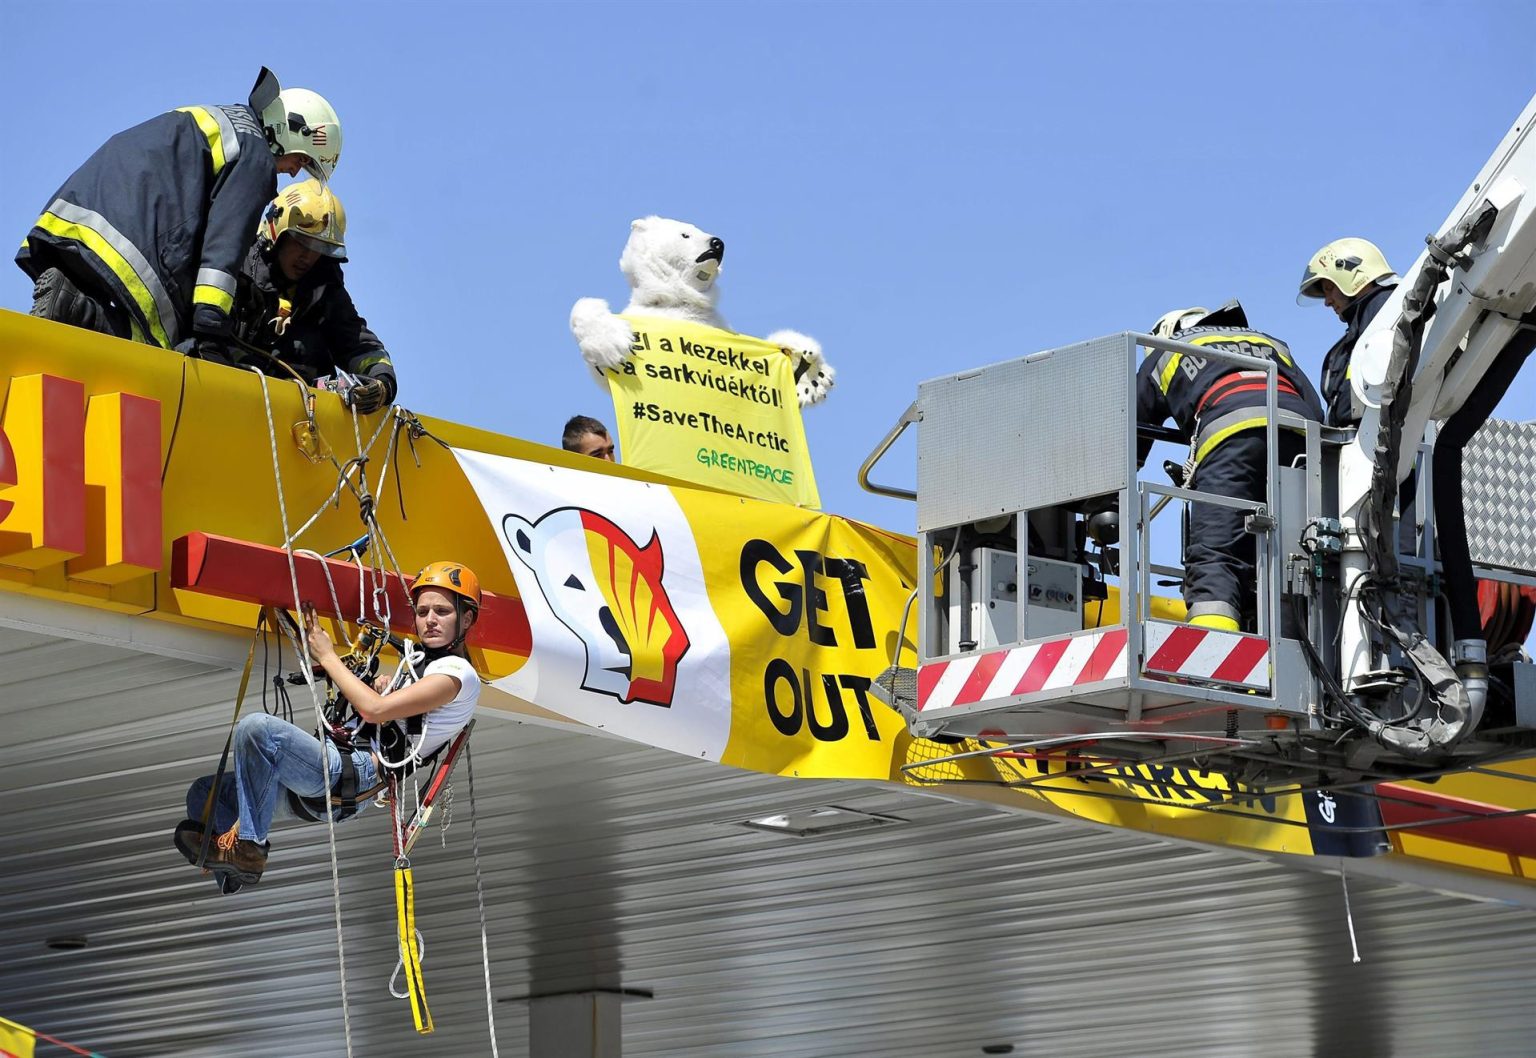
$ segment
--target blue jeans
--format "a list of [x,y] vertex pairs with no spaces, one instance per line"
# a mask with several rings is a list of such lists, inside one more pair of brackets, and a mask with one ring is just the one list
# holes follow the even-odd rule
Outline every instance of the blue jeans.
[[[323,743],[313,735],[288,722],[263,712],[244,716],[236,726],[231,748],[232,764],[226,769],[214,806],[212,825],[216,832],[225,832],[238,820],[240,838],[265,842],[273,819],[296,819],[288,805],[288,790],[309,798],[327,794],[341,774],[341,753],[328,739]],[[205,775],[192,783],[187,794],[187,817],[200,820],[215,776]],[[361,749],[351,753],[360,792],[373,786],[378,780],[376,765],[369,750]],[[323,752],[329,777],[322,783],[320,771]]]

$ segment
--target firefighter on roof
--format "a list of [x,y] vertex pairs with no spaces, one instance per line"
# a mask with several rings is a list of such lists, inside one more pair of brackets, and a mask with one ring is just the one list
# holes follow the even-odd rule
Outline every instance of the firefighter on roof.
[[295,175],[301,168],[328,179],[341,154],[341,129],[334,110],[321,96],[303,89],[282,90],[275,76],[264,67],[246,104],[181,107],[113,136],[62,184],[24,240],[15,260],[36,283],[33,314],[164,348],[195,352],[201,339],[227,336],[238,272],[264,207],[276,192],[276,173]]
[[[1265,374],[1230,363],[1173,351],[1149,350],[1137,374],[1138,421],[1158,425],[1171,417],[1192,439],[1183,487],[1228,497],[1259,501],[1265,500],[1267,471]],[[1190,503],[1185,523],[1183,595],[1191,624],[1236,632],[1254,608],[1255,537],[1245,529],[1246,511],[1208,504]],[[1241,304],[1233,300],[1215,311],[1199,307],[1168,312],[1155,323],[1153,333],[1162,338],[1270,359],[1277,364],[1278,444],[1279,464],[1286,465],[1304,451],[1304,420],[1318,421],[1322,413],[1316,393],[1282,341],[1249,328]],[[1138,445],[1138,467],[1145,461],[1153,441],[1143,440]]]
[[[276,357],[312,382],[342,370],[363,380],[344,394],[348,403],[363,413],[376,411],[392,403],[398,386],[388,352],[358,313],[346,289],[340,265],[347,260],[345,211],[335,194],[316,178],[289,185],[272,200],[260,223],[257,237],[242,266],[233,312],[235,337]],[[230,356],[274,375],[276,366],[256,357],[244,358],[237,348]]]

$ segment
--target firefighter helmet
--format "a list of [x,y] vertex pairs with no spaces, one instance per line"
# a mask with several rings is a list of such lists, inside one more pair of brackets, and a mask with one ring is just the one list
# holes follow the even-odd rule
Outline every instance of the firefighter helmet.
[[1151,329],[1151,333],[1157,337],[1168,338],[1192,326],[1209,314],[1209,310],[1201,305],[1187,308],[1175,309],[1160,316]]
[[277,156],[296,154],[305,157],[304,168],[317,178],[328,180],[339,161],[342,143],[342,129],[335,111],[325,98],[308,89],[282,89],[275,75],[264,66],[250,97],[250,104],[257,114],[272,153]]
[[271,201],[258,228],[258,238],[264,249],[270,249],[285,234],[292,236],[307,248],[328,257],[341,261],[347,260],[345,242],[346,216],[344,208],[333,192],[318,179],[312,178],[287,186]]
[[1196,326],[1248,327],[1245,311],[1238,300],[1233,299],[1213,310],[1198,306],[1173,310],[1163,315],[1155,322],[1151,333],[1158,337],[1168,338]]
[[1325,280],[1333,283],[1344,296],[1352,299],[1372,284],[1395,274],[1379,248],[1365,239],[1348,237],[1330,242],[1311,256],[1304,272],[1297,297],[1297,304],[1305,305],[1308,299],[1323,298],[1322,284]]
[[413,601],[419,591],[429,587],[438,589],[454,595],[463,600],[465,604],[477,611],[481,604],[481,592],[477,576],[467,567],[456,562],[439,561],[428,564],[420,571],[410,586],[410,595]]

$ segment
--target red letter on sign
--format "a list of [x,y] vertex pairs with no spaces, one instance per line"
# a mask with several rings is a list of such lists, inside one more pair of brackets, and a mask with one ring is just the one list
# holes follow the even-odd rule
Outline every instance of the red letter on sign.
[[0,428],[8,437],[14,481],[6,492],[7,509],[0,513],[0,563],[36,570],[72,558],[86,550],[86,497],[84,467],[84,388],[81,382],[40,374],[12,379]]
[[[19,480],[14,452],[5,433],[0,428],[0,491],[17,484]],[[0,497],[0,523],[4,522],[14,505],[12,501]]]
[[85,470],[89,493],[88,545],[83,556],[67,564],[70,578],[114,585],[162,568],[161,471],[161,434],[159,401],[127,393],[96,394],[90,398],[85,423],[86,451]]

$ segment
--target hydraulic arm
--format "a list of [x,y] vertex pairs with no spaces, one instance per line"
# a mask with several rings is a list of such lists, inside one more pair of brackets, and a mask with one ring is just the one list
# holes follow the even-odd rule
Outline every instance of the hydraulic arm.
[[[1339,508],[1344,537],[1340,582],[1346,603],[1340,638],[1340,672],[1345,693],[1353,693],[1388,667],[1388,651],[1396,651],[1414,668],[1432,705],[1407,722],[1379,721],[1371,731],[1385,746],[1414,755],[1447,750],[1476,729],[1487,692],[1486,655],[1481,640],[1461,640],[1451,650],[1455,667],[1393,603],[1397,541],[1391,510],[1399,485],[1412,471],[1419,441],[1430,422],[1443,422],[1456,413],[1503,356],[1530,345],[1536,302],[1536,102],[1533,97],[1360,340],[1352,360],[1351,382],[1365,411],[1356,436],[1339,456]],[[1471,583],[1447,585],[1450,591],[1475,591]]]

